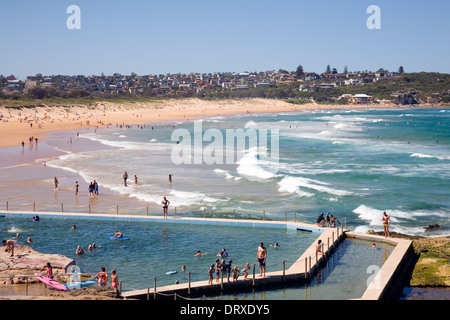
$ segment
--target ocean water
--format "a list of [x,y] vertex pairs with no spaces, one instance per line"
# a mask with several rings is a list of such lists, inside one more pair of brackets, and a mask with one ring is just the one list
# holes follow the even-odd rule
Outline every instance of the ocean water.
[[[6,200],[11,210],[31,210],[34,203],[38,210],[59,211],[63,202],[65,211],[87,212],[90,205],[92,212],[119,213],[145,214],[148,205],[150,214],[162,215],[161,202],[165,195],[170,202],[169,215],[185,215],[217,217],[244,217],[284,220],[286,215],[288,219],[313,223],[320,213],[331,212],[352,231],[382,230],[381,216],[384,210],[391,216],[391,231],[424,236],[448,236],[450,228],[449,220],[450,206],[450,109],[403,109],[318,110],[276,114],[270,113],[208,118],[202,120],[200,135],[195,131],[199,121],[174,122],[141,126],[114,126],[97,130],[80,128],[78,138],[76,132],[52,134],[37,146],[2,149],[0,192],[0,207],[4,208]],[[235,161],[220,163],[220,148],[211,153],[211,147],[227,143],[227,132],[240,129],[245,132],[268,133],[267,146],[260,137],[257,149],[250,142],[234,150]],[[99,183],[100,196],[89,198],[88,185],[93,179]],[[271,158],[274,135],[278,138],[278,159]],[[74,181],[80,182],[80,195],[74,196]],[[60,184],[58,190],[53,189],[53,176],[58,177]],[[126,170],[130,178],[127,187],[123,182],[122,176]],[[424,230],[424,226],[437,223],[440,227],[430,230]],[[192,145],[191,152],[180,152],[180,148],[187,146]],[[191,134],[180,139],[179,132]],[[167,180],[170,173],[173,177],[172,184]],[[138,184],[134,184],[134,175],[138,176]],[[176,163],[182,158],[186,163]]]

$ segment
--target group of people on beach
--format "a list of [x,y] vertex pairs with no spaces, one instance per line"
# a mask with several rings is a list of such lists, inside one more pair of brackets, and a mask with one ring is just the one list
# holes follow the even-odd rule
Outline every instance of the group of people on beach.
[[[37,138],[33,136],[29,137],[29,139],[30,149],[33,145],[35,141],[36,145],[38,144],[38,138]],[[21,143],[22,148],[24,148],[25,144],[25,143],[23,140]]]
[[[90,183],[89,188],[89,196],[98,196],[99,194],[99,188],[98,184],[95,179],[94,181]],[[78,184],[78,182],[77,181],[76,184],[76,189]],[[76,194],[78,193],[78,189],[77,189],[76,190]]]

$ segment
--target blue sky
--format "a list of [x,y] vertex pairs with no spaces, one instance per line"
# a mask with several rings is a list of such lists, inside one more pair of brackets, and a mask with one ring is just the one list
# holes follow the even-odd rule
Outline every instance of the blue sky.
[[[401,64],[407,72],[428,71],[450,73],[450,0],[419,1],[415,0],[288,0],[268,1],[264,0],[218,1],[214,0],[170,1],[136,0],[124,1],[108,0],[24,0],[3,2],[0,11],[0,74],[7,75],[13,74],[23,80],[29,75],[40,73],[47,75],[63,74],[68,75],[83,75],[123,73],[152,74],[203,72],[232,72],[276,70],[280,69],[295,70],[300,63],[306,71],[323,72],[328,64],[341,72],[347,64],[349,71],[387,69],[396,71]],[[69,30],[65,24],[70,15],[65,12],[70,5],[78,5],[81,10],[81,30]],[[369,30],[365,24],[370,15],[366,11],[370,5],[379,5],[381,12],[381,30]]]

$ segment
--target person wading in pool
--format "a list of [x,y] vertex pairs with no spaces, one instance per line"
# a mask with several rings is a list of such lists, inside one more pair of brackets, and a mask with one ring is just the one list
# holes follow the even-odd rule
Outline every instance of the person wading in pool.
[[161,203],[163,210],[164,218],[167,218],[168,214],[168,206],[170,205],[170,201],[167,200],[166,197],[164,197],[162,202]]

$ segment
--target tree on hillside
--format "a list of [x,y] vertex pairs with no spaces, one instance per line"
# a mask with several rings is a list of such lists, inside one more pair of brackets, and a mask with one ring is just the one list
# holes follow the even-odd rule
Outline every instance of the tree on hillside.
[[326,73],[330,73],[331,72],[331,68],[329,64],[328,66],[327,64]]
[[345,65],[343,73],[346,74],[348,73],[348,69],[347,65]]
[[398,72],[399,74],[403,74],[404,73],[404,69],[403,66],[400,66]]
[[299,65],[296,70],[296,75],[298,79],[299,79],[303,78],[304,72],[302,65]]

